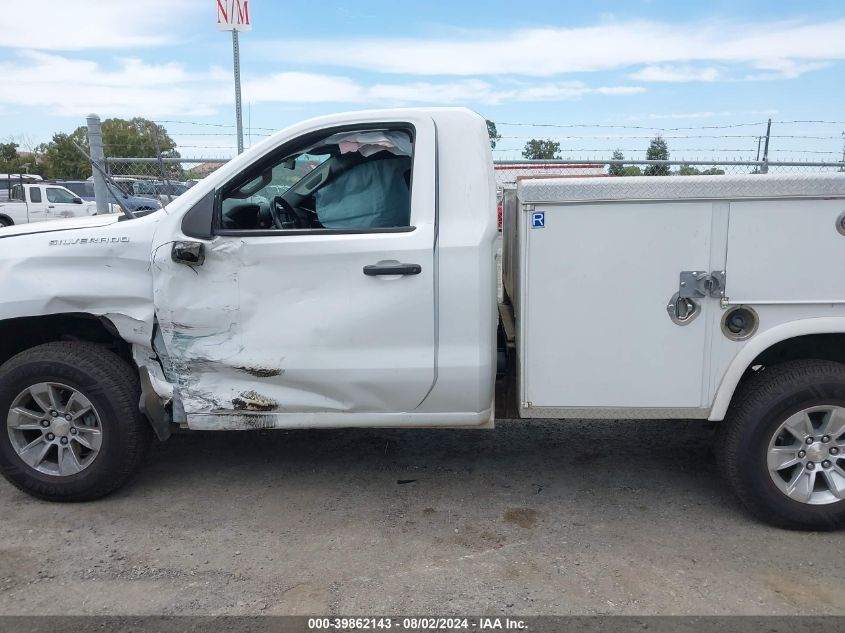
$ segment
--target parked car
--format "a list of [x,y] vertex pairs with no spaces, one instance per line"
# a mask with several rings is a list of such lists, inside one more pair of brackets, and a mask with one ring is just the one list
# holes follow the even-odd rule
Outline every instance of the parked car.
[[140,180],[136,180],[132,186],[132,190],[135,195],[153,197],[160,201],[163,205],[173,201],[179,196],[187,191],[189,187],[179,182],[172,181],[168,183],[163,182]]
[[16,173],[11,173],[9,174],[0,174],[0,179],[5,180],[11,179],[13,180],[22,179],[26,179],[38,181],[43,181],[44,179],[41,175],[28,173],[24,174]]
[[32,174],[0,174],[0,201],[9,199],[9,193],[13,184],[35,183],[44,180],[40,175]]
[[[111,194],[108,199],[109,203],[127,208],[131,211],[151,211],[159,209],[163,206],[156,198],[130,195],[118,187],[116,192],[112,186],[109,190]],[[95,201],[94,184],[92,180],[57,180],[52,181],[67,188],[85,201]],[[119,196],[120,200],[115,200],[115,195]]]
[[9,201],[0,202],[0,227],[50,220],[96,215],[96,204],[92,202],[86,202],[65,187],[50,183],[12,184]]

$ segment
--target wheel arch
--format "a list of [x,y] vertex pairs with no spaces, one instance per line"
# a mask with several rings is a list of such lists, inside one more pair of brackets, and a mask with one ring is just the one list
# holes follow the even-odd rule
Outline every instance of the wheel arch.
[[44,343],[59,341],[81,341],[105,345],[133,366],[131,343],[124,339],[113,322],[106,317],[82,312],[75,312],[11,318],[0,320],[0,365],[22,351]]
[[[101,345],[121,357],[135,373],[141,385],[142,397],[138,407],[151,423],[158,437],[163,441],[170,436],[171,413],[166,408],[174,396],[173,387],[165,379],[150,342],[140,343],[124,331],[132,323],[123,321],[121,315],[100,315],[78,312],[11,318],[0,320],[0,365],[19,353],[45,343],[64,341],[77,341]],[[130,329],[136,339],[139,335],[136,329]]]
[[0,221],[2,221],[8,225],[9,226],[13,226],[15,223],[13,219],[9,216],[3,213],[0,213]]
[[776,326],[759,333],[749,340],[734,358],[723,376],[715,395],[709,418],[712,421],[720,421],[724,418],[737,389],[753,367],[760,365],[772,365],[789,360],[804,358],[817,358],[845,363],[845,317],[820,317],[794,321]]

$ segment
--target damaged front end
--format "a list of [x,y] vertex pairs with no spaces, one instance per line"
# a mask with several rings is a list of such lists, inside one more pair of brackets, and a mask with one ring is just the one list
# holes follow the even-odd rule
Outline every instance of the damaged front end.
[[[138,367],[142,393],[140,407],[161,440],[170,436],[175,390],[165,376],[153,345],[155,322],[150,265],[152,239],[157,225],[166,214],[160,212],[130,221],[122,221],[115,215],[11,227],[0,233],[0,278],[3,282],[0,300],[0,335],[5,341],[0,350],[15,354],[25,346],[53,340],[79,340],[108,345]],[[19,341],[12,340],[21,333],[28,334]]]
[[149,421],[159,440],[164,441],[170,437],[172,431],[173,417],[173,404],[175,393],[174,386],[166,380],[157,356],[153,350],[143,348],[139,346],[133,346],[133,357],[139,370],[139,380],[141,388],[141,397],[139,405],[141,411]]

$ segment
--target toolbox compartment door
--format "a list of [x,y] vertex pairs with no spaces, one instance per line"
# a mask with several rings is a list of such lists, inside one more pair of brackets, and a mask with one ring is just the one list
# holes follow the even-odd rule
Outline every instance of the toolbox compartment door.
[[[700,301],[701,313],[686,325],[677,325],[667,315],[667,305],[679,286],[679,272],[694,270],[709,271],[723,267],[713,241],[724,243],[722,224],[713,232],[714,201],[669,201],[635,202],[622,201],[602,203],[551,203],[522,209],[520,221],[521,264],[520,367],[521,412],[525,417],[615,417],[666,417],[686,415],[694,418],[707,400],[705,361],[714,322],[718,328],[719,301],[709,297]],[[591,412],[578,412],[577,408],[590,408]]]

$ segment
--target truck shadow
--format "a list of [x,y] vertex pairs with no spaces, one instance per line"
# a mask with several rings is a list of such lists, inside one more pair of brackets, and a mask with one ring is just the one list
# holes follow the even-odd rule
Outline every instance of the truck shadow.
[[458,510],[482,499],[506,520],[530,530],[540,517],[565,516],[572,521],[592,522],[608,519],[608,513],[644,521],[666,520],[695,511],[708,521],[743,514],[717,474],[712,451],[712,428],[700,421],[512,421],[497,422],[496,430],[324,430],[193,433],[177,435],[158,447],[136,481],[116,496],[123,497],[163,493],[172,502],[182,494],[203,494],[202,489],[216,490],[234,504],[257,498],[282,500],[299,498],[306,489],[319,509],[354,507],[357,512],[423,511],[440,508]]

